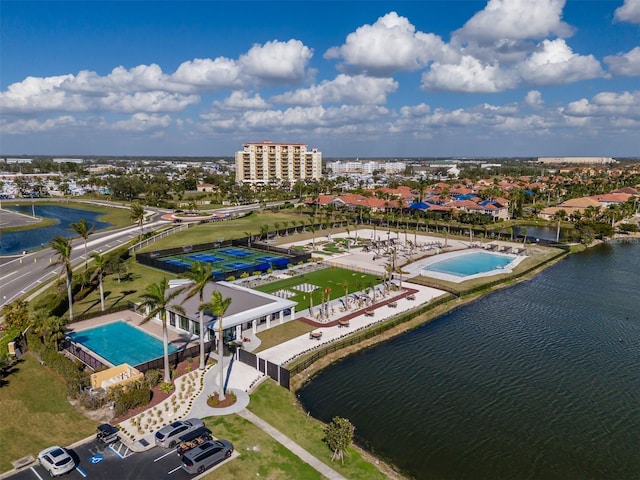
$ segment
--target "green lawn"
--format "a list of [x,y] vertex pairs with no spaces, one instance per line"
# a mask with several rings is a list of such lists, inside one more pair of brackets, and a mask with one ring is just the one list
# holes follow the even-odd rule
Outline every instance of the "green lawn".
[[306,479],[319,479],[323,478],[318,472],[295,455],[274,439],[247,420],[237,415],[232,415],[221,417],[210,417],[205,420],[206,425],[210,428],[216,437],[230,440],[240,455],[207,475],[204,479],[228,480],[256,478],[263,478],[273,480]]
[[255,236],[259,235],[261,226],[268,225],[270,231],[275,230],[275,223],[279,223],[281,229],[285,229],[284,222],[289,222],[289,231],[293,233],[293,220],[299,229],[298,221],[306,221],[306,217],[298,214],[278,212],[274,213],[267,212],[263,213],[254,212],[247,216],[232,220],[201,224],[169,236],[152,244],[141,251],[153,251],[183,246],[217,241],[221,238],[226,240],[246,237],[245,231]]
[[39,451],[51,445],[68,445],[78,440],[94,434],[97,424],[78,413],[68,402],[66,396],[66,387],[60,379],[41,365],[30,355],[26,355],[21,362],[16,365],[14,371],[5,379],[6,385],[0,387],[0,444],[2,451],[0,458],[0,473],[12,469],[11,462],[28,455],[36,456]]
[[[324,435],[324,425],[320,422],[306,414],[299,406],[294,394],[288,390],[276,385],[273,381],[269,380],[261,385],[252,396],[248,409],[297,443],[321,461],[329,465],[347,478],[369,480],[387,478],[374,465],[363,459],[359,452],[352,447],[345,453],[344,465],[337,461],[331,462],[332,453],[323,441]],[[294,478],[305,478],[303,477],[290,477]]]
[[257,336],[261,341],[261,345],[254,352],[254,354],[285,342],[291,339],[307,333],[315,329],[315,327],[306,323],[300,321],[294,320],[271,328],[258,333]]
[[[297,295],[288,299],[299,303],[295,310],[300,311],[309,308],[311,295],[313,298],[313,305],[316,306],[320,304],[322,295],[326,288],[330,288],[330,295],[332,299],[344,297],[347,289],[349,293],[357,291],[360,291],[381,282],[381,278],[374,275],[362,273],[336,267],[328,268],[283,280],[267,284],[255,289],[267,293],[272,293],[282,289],[286,289]],[[319,287],[311,293],[302,292],[293,288],[293,286],[308,283]]]

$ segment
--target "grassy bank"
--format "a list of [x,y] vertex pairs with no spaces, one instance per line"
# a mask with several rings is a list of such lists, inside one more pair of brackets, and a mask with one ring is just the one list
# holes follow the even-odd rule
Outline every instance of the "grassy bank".
[[12,469],[11,462],[28,455],[36,456],[39,451],[53,444],[67,445],[95,433],[97,423],[83,416],[70,405],[66,397],[66,386],[57,376],[43,366],[30,355],[25,355],[22,361],[15,366],[5,380],[6,384],[0,388],[0,444],[2,451],[0,458],[0,473]]

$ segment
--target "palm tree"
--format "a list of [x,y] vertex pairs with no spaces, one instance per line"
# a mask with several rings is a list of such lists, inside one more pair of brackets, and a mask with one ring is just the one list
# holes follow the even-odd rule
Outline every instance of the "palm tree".
[[40,309],[35,312],[34,319],[34,329],[36,334],[42,337],[43,344],[48,345],[52,343],[55,345],[57,351],[59,341],[64,338],[65,324],[64,320],[59,317],[51,315],[44,309]]
[[223,337],[222,318],[229,307],[231,303],[232,299],[229,297],[224,298],[219,290],[214,290],[212,294],[211,300],[209,303],[201,305],[201,309],[209,311],[217,319],[218,325],[218,353],[220,364],[220,371],[219,392],[218,397],[219,401],[225,400],[224,389],[223,349]]
[[281,226],[282,225],[278,222],[275,222],[274,224],[275,232],[275,236],[278,237],[279,235],[279,230]]
[[72,271],[71,256],[72,248],[70,240],[62,236],[56,236],[49,241],[49,245],[57,255],[57,259],[51,266],[61,265],[61,274],[65,274],[68,298],[69,314],[69,321],[73,320],[72,290],[73,270]]
[[81,219],[80,221],[70,224],[71,229],[81,237],[82,237],[84,241],[85,257],[85,269],[87,269],[88,265],[87,238],[94,232],[94,227],[89,228],[87,223],[85,219]]
[[252,236],[251,232],[245,232],[247,231],[243,232],[247,239],[247,247],[251,247],[251,244]]
[[566,217],[566,210],[562,209],[558,211],[553,215],[554,218],[557,222],[556,243],[559,243],[561,221],[562,222]]
[[269,225],[267,224],[260,226],[260,239],[264,238],[266,240],[268,236],[269,229]]
[[101,307],[101,311],[105,310],[103,279],[107,271],[110,261],[108,258],[98,253],[93,252],[91,256],[94,261],[94,272],[92,278],[98,277],[100,295]]
[[185,300],[189,299],[197,295],[199,296],[199,332],[200,354],[200,371],[205,368],[204,330],[204,313],[202,306],[204,303],[204,289],[208,283],[212,280],[212,265],[207,263],[199,262],[195,262],[192,266],[190,271],[184,272],[180,277],[189,279],[193,282],[185,288],[187,292]]
[[[167,294],[168,284],[166,277],[163,277],[159,282],[148,285],[141,296],[142,303],[140,305],[141,308],[148,309],[147,315],[143,318],[142,323],[144,323],[159,315],[162,324],[163,332],[164,360],[164,382],[169,384],[170,380],[168,349],[168,332],[166,318],[166,309],[170,302],[183,291],[180,289],[174,289]],[[183,308],[178,305],[172,305],[172,309],[184,314]]]
[[144,207],[139,204],[134,204],[131,206],[130,219],[138,225],[140,229],[140,238],[142,238],[143,227],[144,217]]

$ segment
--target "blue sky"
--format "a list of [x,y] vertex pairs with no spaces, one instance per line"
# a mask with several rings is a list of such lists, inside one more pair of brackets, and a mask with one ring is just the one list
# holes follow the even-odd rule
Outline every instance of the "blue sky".
[[500,156],[640,156],[640,0],[567,0],[412,1],[398,2],[368,1],[107,2],[0,1],[0,154],[231,156],[247,142],[269,139],[276,142],[304,143],[320,149],[325,157]]

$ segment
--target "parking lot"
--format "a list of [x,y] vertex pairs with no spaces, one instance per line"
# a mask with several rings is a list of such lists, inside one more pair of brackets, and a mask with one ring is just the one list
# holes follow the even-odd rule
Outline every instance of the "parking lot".
[[[207,474],[227,461],[231,461],[239,454],[235,451],[231,458],[209,469],[202,475],[191,475],[182,470],[180,458],[177,454],[175,449],[164,449],[155,447],[144,452],[134,453],[127,450],[123,445],[118,442],[109,446],[95,440],[69,450],[76,462],[76,469],[71,472],[60,477],[71,480],[88,478],[101,480],[169,479],[173,480],[196,479]],[[42,480],[49,477],[48,472],[36,462],[29,467],[13,475],[5,477],[14,480]]]

